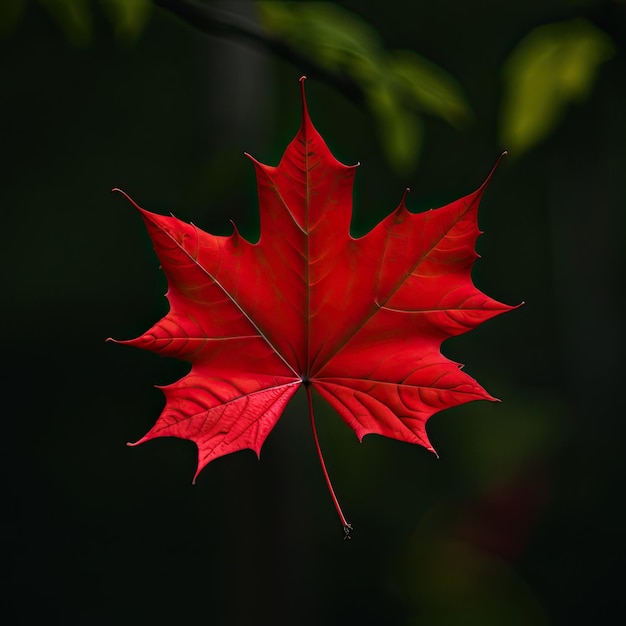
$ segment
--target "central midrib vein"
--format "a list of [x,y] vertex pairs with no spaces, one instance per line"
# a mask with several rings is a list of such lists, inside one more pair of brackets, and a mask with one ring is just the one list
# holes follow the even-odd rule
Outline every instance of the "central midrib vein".
[[309,229],[310,225],[309,196],[310,185],[309,174],[309,152],[306,122],[303,126],[304,150],[305,182],[305,282],[306,280],[305,289],[305,331],[306,335],[305,340],[305,380],[308,380],[310,376],[310,325],[311,321],[310,300],[310,233]]

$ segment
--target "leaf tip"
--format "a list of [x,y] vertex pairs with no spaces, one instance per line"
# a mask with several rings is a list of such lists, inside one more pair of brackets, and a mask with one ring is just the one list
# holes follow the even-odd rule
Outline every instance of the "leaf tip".
[[126,442],[126,446],[131,447],[135,447],[153,438],[153,436],[149,436],[149,433],[136,441],[132,442]]
[[263,164],[259,162],[256,158],[249,153],[245,151],[243,152],[244,156],[251,160],[254,165],[258,167],[262,167],[264,165]]
[[483,183],[480,187],[477,193],[482,193],[491,180],[495,173],[500,163],[504,157],[508,155],[508,151],[504,150],[498,157],[490,172],[487,177]]
[[501,400],[498,398],[493,396],[483,389],[481,389],[484,395],[484,399],[488,401],[493,402],[501,403]]
[[301,89],[302,110],[303,122],[306,126],[307,121],[309,124],[311,124],[307,106],[306,99],[305,86],[306,76],[302,75],[299,80]]
[[236,224],[233,220],[229,220],[233,228],[233,230],[232,237],[238,240],[242,237],[241,236]]
[[200,461],[200,456],[199,458],[197,468],[192,479],[191,484],[193,486],[197,485],[197,480],[199,475],[202,470],[208,463],[209,462],[204,462]]
[[305,82],[307,77],[303,74],[299,79],[300,86],[301,90],[301,95],[303,107],[306,111],[306,105],[305,86]]
[[119,188],[114,188],[113,187],[112,192],[117,192],[121,194],[137,209],[141,211],[142,211],[142,209],[126,192]]

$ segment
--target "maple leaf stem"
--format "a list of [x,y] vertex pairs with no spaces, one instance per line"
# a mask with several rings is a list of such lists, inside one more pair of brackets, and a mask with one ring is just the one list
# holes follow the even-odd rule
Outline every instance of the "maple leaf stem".
[[353,527],[347,522],[337,498],[326,467],[322,453],[315,423],[312,398],[311,386],[309,382],[305,383],[310,419],[316,448],[327,486],[344,529],[344,539],[351,540],[350,533]]

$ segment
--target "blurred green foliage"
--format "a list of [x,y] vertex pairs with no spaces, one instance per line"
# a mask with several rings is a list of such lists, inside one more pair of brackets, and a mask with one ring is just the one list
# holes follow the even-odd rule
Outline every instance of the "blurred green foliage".
[[569,104],[582,101],[589,96],[600,65],[613,56],[615,49],[611,39],[601,30],[586,20],[578,19],[544,25],[534,29],[520,41],[506,62],[503,69],[504,87],[500,124],[501,141],[511,152],[513,156],[519,155],[544,139],[558,124]]
[[459,83],[444,69],[409,50],[387,50],[376,30],[356,14],[330,2],[285,2],[261,1],[257,3],[262,23],[273,37],[278,37],[299,53],[314,59],[323,67],[338,75],[348,75],[361,86],[368,107],[376,121],[379,139],[392,166],[399,172],[407,172],[414,169],[422,147],[423,135],[421,114],[425,113],[437,116],[456,127],[463,127],[471,118],[471,108]]
[[[430,115],[443,120],[458,130],[466,130],[473,121],[472,107],[460,82],[444,69],[412,50],[388,50],[376,29],[354,12],[332,2],[313,1],[309,2],[258,0],[255,3],[261,23],[268,36],[340,78],[346,76],[358,84],[365,98],[365,104],[375,120],[378,138],[391,167],[398,173],[408,173],[415,169],[425,140],[423,115]],[[609,36],[587,20],[577,18],[534,28],[519,41],[502,67],[503,82],[498,129],[500,144],[514,156],[519,156],[546,138],[558,125],[568,106],[589,97],[599,68],[614,55],[614,47]],[[99,10],[105,14],[120,41],[136,41],[151,14],[153,0],[31,0],[45,9],[71,43],[82,47],[92,42],[94,16]],[[0,5],[0,35],[12,32],[17,26],[29,0],[14,0]],[[180,5],[203,8],[212,4],[189,0],[180,0]]]

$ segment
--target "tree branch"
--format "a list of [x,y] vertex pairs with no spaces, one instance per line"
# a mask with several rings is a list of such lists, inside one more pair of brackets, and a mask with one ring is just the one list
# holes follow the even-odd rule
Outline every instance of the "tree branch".
[[332,72],[312,59],[295,50],[283,40],[276,37],[266,31],[256,23],[238,14],[195,0],[154,0],[155,5],[173,14],[198,30],[210,35],[232,38],[236,37],[261,47],[278,57],[283,59],[296,66],[299,72],[325,83],[341,93],[358,106],[362,106],[366,99],[361,86],[349,76]]

